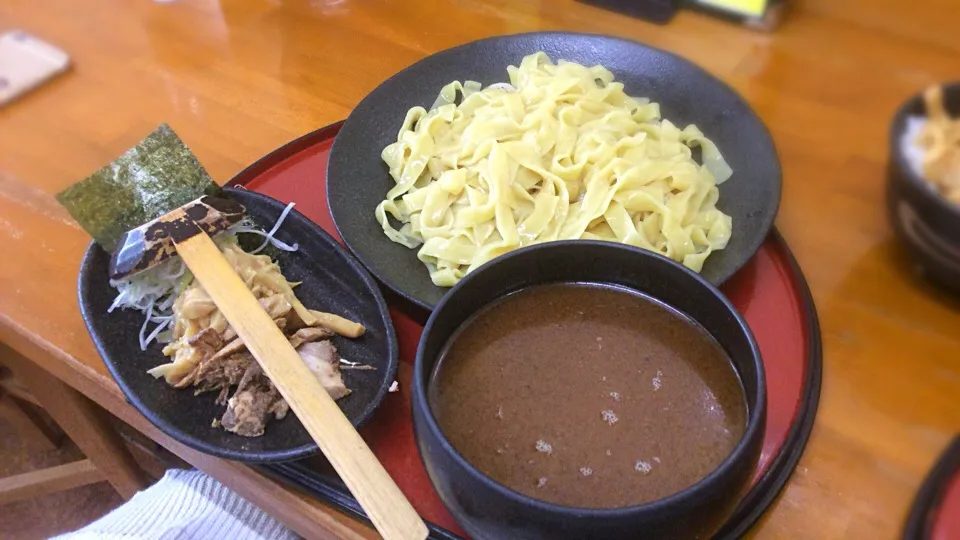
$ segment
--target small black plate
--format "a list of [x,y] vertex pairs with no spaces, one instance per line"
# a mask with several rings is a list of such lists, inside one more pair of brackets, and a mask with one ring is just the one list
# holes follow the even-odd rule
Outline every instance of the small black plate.
[[443,85],[455,80],[475,80],[485,85],[507,80],[507,65],[518,65],[525,55],[544,50],[554,61],[565,59],[587,65],[600,64],[612,71],[630,96],[647,97],[660,104],[663,117],[682,127],[693,122],[715,143],[735,173],[720,188],[719,209],[733,217],[733,235],[727,247],[709,256],[700,274],[713,285],[721,285],[755,254],[773,225],[781,194],[781,168],[771,136],[760,119],[730,87],[692,63],[672,54],[628,40],[591,34],[552,32],[493,37],[462,45],[427,57],[386,80],[354,108],[334,142],[327,169],[327,198],[335,226],[348,247],[381,282],[404,298],[430,311],[448,289],[435,286],[414,251],[388,240],[374,216],[374,211],[393,183],[380,156],[383,148],[395,140],[407,110],[415,105],[430,107]]
[[[152,344],[145,353],[139,349],[138,334],[144,315],[132,310],[107,311],[117,293],[107,279],[109,254],[93,242],[87,251],[81,266],[79,278],[79,301],[82,315],[91,336],[106,365],[130,402],[157,427],[181,443],[203,452],[225,458],[250,462],[276,462],[303,458],[315,453],[318,448],[294,414],[269,422],[263,436],[247,438],[211,426],[212,420],[221,416],[225,407],[214,404],[216,391],[194,396],[191,388],[178,391],[145,371],[166,362],[158,344]],[[398,362],[398,345],[386,303],[373,279],[354,258],[326,233],[294,209],[275,236],[283,242],[299,244],[299,251],[280,254],[277,259],[285,276],[291,281],[303,281],[296,289],[297,297],[309,308],[334,313],[363,324],[368,331],[358,339],[334,337],[336,347],[346,359],[375,366],[377,370],[343,370],[345,383],[354,392],[337,402],[354,427],[370,419],[395,379]],[[261,226],[271,227],[286,206],[269,197],[242,189],[227,188],[225,193],[246,206],[249,215]]]

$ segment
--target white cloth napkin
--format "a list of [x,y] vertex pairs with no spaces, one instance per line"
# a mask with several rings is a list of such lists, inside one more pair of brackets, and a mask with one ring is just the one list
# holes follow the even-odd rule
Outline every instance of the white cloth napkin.
[[156,484],[138,493],[126,503],[98,520],[76,531],[55,537],[56,540],[160,540],[222,538],[232,540],[291,540],[299,538],[295,533],[209,476],[197,470],[170,469]]

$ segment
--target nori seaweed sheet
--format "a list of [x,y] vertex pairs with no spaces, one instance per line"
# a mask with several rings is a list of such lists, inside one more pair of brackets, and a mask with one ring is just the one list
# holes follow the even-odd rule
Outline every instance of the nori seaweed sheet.
[[167,124],[163,124],[152,133],[117,159],[83,180],[58,193],[56,198],[85,230],[107,251],[113,251],[124,233],[204,195],[218,195],[220,189],[189,149]]

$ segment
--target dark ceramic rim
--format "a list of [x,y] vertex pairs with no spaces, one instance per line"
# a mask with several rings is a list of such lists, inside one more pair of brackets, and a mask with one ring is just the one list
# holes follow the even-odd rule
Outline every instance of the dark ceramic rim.
[[[209,444],[190,435],[175,425],[160,418],[153,410],[140,400],[138,395],[116,372],[113,362],[104,360],[105,365],[127,400],[156,427],[186,446],[213,456],[244,462],[283,462],[310,457],[319,451],[318,445],[313,442],[288,449],[265,452],[244,452]],[[376,282],[354,256],[342,247],[334,238],[312,221],[294,208],[291,214],[295,214],[305,221],[314,233],[322,237],[336,249],[340,251],[366,287],[372,291],[387,337],[388,354],[385,381],[394,381],[399,363],[399,345],[387,304]],[[78,282],[79,308],[85,324],[94,314],[89,312],[83,300],[86,295],[85,269],[89,266],[88,262],[101,247],[92,241],[83,257]],[[381,385],[373,399],[360,416],[352,423],[357,429],[370,420],[389,391],[390,382]],[[101,358],[107,357],[102,339],[93,333],[88,332]],[[243,189],[246,193],[282,204],[266,195]],[[233,188],[228,187],[225,191],[229,193]]]
[[[695,63],[681,56],[657,47],[626,38],[596,33],[559,31],[530,32],[499,35],[476,40],[442,50],[427,56],[402,69],[379,84],[379,87],[403,76],[406,71],[427,59],[484,43],[510,38],[517,38],[527,36],[564,36],[598,38],[644,48],[663,55],[702,73],[705,77],[713,81],[722,89],[746,105],[747,109],[756,114],[743,97],[728,84]],[[391,280],[385,279],[381,272],[371,265],[367,267],[379,282],[408,302],[428,312],[436,309],[440,304],[433,305],[411,294]],[[738,265],[732,265],[726,275],[717,280],[717,287],[725,282],[750,261],[763,244],[767,235],[759,235],[749,249],[752,257],[745,257]],[[777,158],[780,178],[777,184],[776,203],[760,226],[766,231],[772,230],[782,197],[782,167]],[[329,195],[329,180],[326,184],[328,210],[332,217],[333,223],[344,244],[354,254],[357,254],[349,239],[349,235],[344,235],[335,217],[336,213],[331,204],[332,199]],[[349,122],[354,113],[372,98],[372,91],[357,104],[343,123]],[[760,127],[772,143],[773,137],[766,125],[760,120]],[[337,147],[336,137],[331,152],[331,158]],[[448,295],[453,288],[448,288],[444,295]],[[328,174],[332,159],[327,164]],[[289,144],[295,144],[299,139]]]
[[936,463],[923,482],[910,509],[903,532],[902,540],[921,540],[933,537],[935,524],[931,517],[936,515],[949,487],[960,472],[960,435],[956,435]]
[[[611,518],[638,513],[654,513],[668,507],[683,505],[686,501],[698,497],[705,487],[732,473],[737,464],[747,458],[748,446],[764,426],[766,406],[766,390],[765,371],[759,348],[751,330],[742,316],[720,291],[691,270],[664,256],[633,246],[611,242],[587,240],[565,240],[537,244],[514,250],[486,263],[466,276],[442,298],[427,321],[417,350],[412,383],[412,395],[424,409],[425,424],[437,439],[444,450],[473,478],[512,502],[533,507],[540,511],[560,513],[574,512],[580,518]],[[735,448],[714,470],[691,486],[666,497],[642,504],[613,509],[572,507],[538,500],[513,490],[482,473],[466,460],[445,437],[429,407],[424,381],[424,343],[445,306],[455,300],[458,292],[466,288],[476,277],[501,262],[541,250],[561,248],[569,245],[596,246],[602,249],[630,251],[635,257],[656,258],[672,266],[675,273],[683,273],[695,280],[703,291],[719,299],[746,337],[752,353],[753,366],[757,373],[757,385],[754,393],[757,405],[750,410],[746,430]]]
[[[923,99],[923,91],[913,95],[900,106],[895,113],[889,136],[891,159],[902,176],[907,178],[914,189],[925,202],[934,205],[944,212],[948,212],[960,219],[960,207],[949,202],[928,182],[915,172],[908,162],[901,148],[901,142],[906,126],[907,118],[917,115],[909,111],[918,107],[925,112],[925,105]],[[951,91],[960,93],[960,82],[950,82],[941,85],[944,92]]]

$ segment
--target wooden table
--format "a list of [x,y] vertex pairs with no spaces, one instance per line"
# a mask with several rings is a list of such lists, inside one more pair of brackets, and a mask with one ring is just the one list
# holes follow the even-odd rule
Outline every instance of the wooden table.
[[0,29],[19,27],[58,44],[73,55],[75,70],[0,112],[0,340],[201,469],[207,471],[305,536],[370,537],[368,528],[241,465],[203,456],[174,442],[151,426],[125,401],[95,351],[80,319],[75,293],[78,264],[89,239],[50,196],[109,161],[164,120],[174,126],[217,180],[224,182],[250,162],[295,137],[345,117],[354,104],[386,77],[430,53],[483,36],[537,30],[575,30],[613,34],[646,42],[686,56],[733,85],[754,107],[773,132],[785,170],[783,202],[777,224],[793,249],[811,285],[819,311],[825,349],[823,393],[815,430],[798,468],[782,495],[753,531],[760,538],[892,538],[897,534],[917,486],[960,422],[960,303],[919,283],[896,245],[883,213],[883,183],[889,120],[898,103],[923,86],[957,76],[960,63],[959,17],[947,11],[948,0],[909,4],[898,0],[806,0],[776,34],[760,34],[694,13],[683,13],[667,26],[657,26],[565,0],[423,0],[413,1],[363,0],[204,0],[161,2],[118,0],[16,0],[0,3]]

